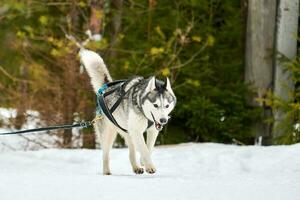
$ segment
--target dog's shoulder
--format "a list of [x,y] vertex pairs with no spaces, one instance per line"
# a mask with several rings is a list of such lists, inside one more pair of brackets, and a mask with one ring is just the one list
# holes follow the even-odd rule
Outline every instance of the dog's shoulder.
[[123,87],[125,92],[126,92],[133,87],[138,85],[142,83],[144,81],[144,77],[140,76],[136,76],[129,78],[125,83],[124,87]]

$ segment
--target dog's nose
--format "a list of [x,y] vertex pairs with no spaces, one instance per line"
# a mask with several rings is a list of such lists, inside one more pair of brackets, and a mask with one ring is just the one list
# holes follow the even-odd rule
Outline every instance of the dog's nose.
[[163,124],[167,123],[167,119],[165,118],[161,118],[160,121],[161,124]]

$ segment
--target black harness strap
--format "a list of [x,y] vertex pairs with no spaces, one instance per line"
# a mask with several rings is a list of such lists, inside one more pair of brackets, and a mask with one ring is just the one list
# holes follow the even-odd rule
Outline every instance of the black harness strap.
[[155,123],[153,122],[148,119],[148,124],[147,129],[151,127],[151,126]]
[[[113,113],[120,104],[124,97],[126,93],[123,88],[123,85],[121,85],[120,88],[116,88],[120,90],[120,96],[114,104],[110,109],[110,111],[109,109],[110,113]],[[104,97],[110,94],[106,94],[105,92]]]
[[98,95],[98,101],[99,105],[101,108],[103,112],[110,121],[116,126],[122,130],[122,131],[127,132],[127,130],[121,127],[117,122],[110,111],[109,110],[104,100],[104,96],[102,95]]
[[121,102],[123,98],[122,95],[115,103],[110,110],[110,111],[112,114]]
[[[133,86],[130,88],[125,92],[124,89],[124,84],[126,87],[126,80],[122,80],[118,81],[110,82],[100,88],[97,96],[98,106],[99,104],[100,108],[102,111],[111,122],[116,126],[123,131],[127,133],[128,131],[120,126],[115,119],[112,114],[115,110],[120,104],[124,97]],[[110,109],[108,107],[105,102],[105,97],[112,94],[113,93],[118,90],[120,90],[120,96]],[[106,92],[105,91],[107,88],[115,85],[117,84],[121,84],[120,86]],[[103,88],[104,86],[104,90]]]

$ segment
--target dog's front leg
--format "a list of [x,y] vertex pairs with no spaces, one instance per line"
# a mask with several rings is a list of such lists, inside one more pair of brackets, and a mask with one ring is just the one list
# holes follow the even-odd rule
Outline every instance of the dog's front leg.
[[[159,133],[160,132],[156,130],[154,126],[150,127],[152,128],[147,129],[147,145],[149,152],[151,158],[152,151],[153,151],[156,140]],[[144,166],[144,162],[142,158],[141,158],[140,162],[142,166]]]
[[145,117],[141,115],[137,115],[133,112],[132,111],[129,115],[128,128],[129,133],[132,139],[132,141],[136,148],[140,153],[145,165],[146,171],[149,173],[155,173],[156,170],[152,162],[150,155],[150,153],[145,142],[143,134],[144,131],[147,127],[148,120],[144,118]]
[[154,148],[155,143],[158,135],[159,134],[159,130],[158,132],[154,127],[151,127],[151,128],[147,130],[147,146],[149,150],[150,154],[151,154]]
[[134,141],[137,148],[141,155],[142,159],[144,162],[146,170],[148,173],[152,174],[156,172],[156,170],[152,161],[149,150],[146,144],[144,139],[143,134],[142,132],[131,132],[133,140]]
[[131,136],[126,133],[123,137],[124,137],[126,143],[129,149],[129,156],[131,164],[132,167],[134,172],[137,174],[142,174],[144,173],[144,169],[141,167],[137,165],[136,157],[136,153],[135,146],[132,140]]

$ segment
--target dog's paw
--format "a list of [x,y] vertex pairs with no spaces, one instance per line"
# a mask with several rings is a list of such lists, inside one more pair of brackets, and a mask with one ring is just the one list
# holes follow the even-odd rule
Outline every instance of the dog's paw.
[[144,173],[144,169],[140,167],[135,168],[133,169],[134,173],[139,174],[143,174]]
[[107,171],[103,172],[103,175],[111,175],[111,172],[110,171]]
[[148,167],[150,168],[146,168],[147,173],[152,174],[154,174],[156,171],[155,167]]

